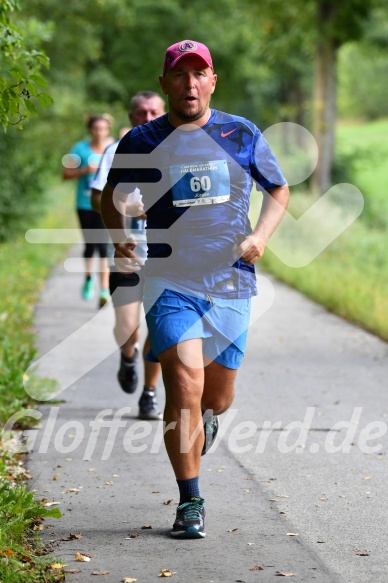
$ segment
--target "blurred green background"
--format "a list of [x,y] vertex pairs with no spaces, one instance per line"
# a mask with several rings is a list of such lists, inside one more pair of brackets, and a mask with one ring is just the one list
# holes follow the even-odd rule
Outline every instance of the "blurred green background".
[[[127,108],[130,96],[142,89],[159,90],[158,80],[166,47],[183,38],[195,39],[209,45],[218,75],[217,89],[212,102],[212,106],[252,119],[262,131],[275,123],[286,121],[297,122],[313,132],[320,150],[320,162],[312,177],[291,189],[291,213],[300,214],[334,183],[349,182],[361,189],[365,199],[365,208],[360,218],[309,266],[297,269],[288,267],[267,251],[262,266],[338,313],[388,339],[388,269],[387,265],[388,193],[388,100],[385,93],[388,82],[388,4],[380,0],[348,0],[342,3],[331,0],[269,0],[262,2],[247,0],[218,0],[215,4],[202,0],[190,3],[179,0],[68,0],[65,4],[52,0],[0,0],[0,20],[7,13],[8,25],[19,29],[26,51],[44,51],[51,63],[47,71],[43,63],[33,70],[47,81],[45,89],[35,88],[35,94],[44,90],[55,102],[47,106],[34,94],[28,96],[29,105],[19,110],[29,116],[25,121],[10,110],[8,130],[1,137],[0,239],[3,245],[18,238],[47,211],[55,212],[55,197],[68,197],[68,207],[62,218],[62,225],[73,224],[72,184],[59,185],[62,172],[62,157],[76,141],[86,137],[84,126],[85,114],[108,112],[115,118],[114,133],[127,124]],[[1,55],[3,93],[11,78],[6,71],[12,67],[12,51],[5,51],[4,34]],[[15,58],[27,77],[33,69],[19,50]]]

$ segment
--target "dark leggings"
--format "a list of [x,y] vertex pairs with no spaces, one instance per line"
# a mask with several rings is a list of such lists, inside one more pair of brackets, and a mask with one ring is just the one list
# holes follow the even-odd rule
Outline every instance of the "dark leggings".
[[100,213],[92,210],[77,209],[80,225],[82,230],[85,243],[84,258],[92,258],[96,251],[97,251],[100,258],[106,258],[107,256],[108,234],[103,223]]

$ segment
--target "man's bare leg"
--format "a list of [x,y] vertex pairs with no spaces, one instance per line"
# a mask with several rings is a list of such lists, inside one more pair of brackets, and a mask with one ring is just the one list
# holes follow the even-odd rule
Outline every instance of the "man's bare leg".
[[146,388],[154,387],[155,389],[159,377],[161,372],[161,366],[159,362],[152,362],[145,360],[145,358],[150,349],[150,341],[148,333],[143,348],[144,372],[144,384]]
[[[167,451],[177,479],[186,480],[199,475],[200,462],[204,439],[203,430],[198,431],[202,426],[202,411],[212,409],[215,414],[222,413],[229,407],[233,400],[236,371],[212,361],[205,369],[203,365],[202,344],[202,339],[192,339],[180,343],[179,350],[182,360],[178,355],[177,345],[159,354],[166,392],[166,405],[164,417],[166,425],[176,422],[175,429],[168,430],[165,434],[165,442]],[[198,434],[190,449],[186,452],[187,444],[182,437],[191,438],[197,429]],[[181,361],[188,362],[188,356],[193,367],[188,366]]]
[[131,303],[115,307],[115,316],[116,320],[115,324],[114,333],[116,341],[122,352],[126,358],[133,358],[135,351],[135,345],[139,338],[139,332],[138,328],[140,308],[140,302],[133,302]]

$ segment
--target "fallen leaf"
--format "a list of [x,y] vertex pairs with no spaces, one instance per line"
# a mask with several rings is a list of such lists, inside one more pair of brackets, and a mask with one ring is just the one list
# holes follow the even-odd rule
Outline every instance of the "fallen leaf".
[[76,552],[75,556],[77,561],[84,562],[89,562],[91,560],[90,557],[87,556],[78,552]]
[[61,503],[59,502],[48,502],[44,504],[46,508],[47,507],[50,507],[54,505],[58,505]]
[[160,491],[154,491],[150,492],[154,494],[155,493],[160,493]]
[[52,478],[53,481],[56,481],[61,474],[57,472]]
[[175,574],[177,573],[175,572],[173,572],[169,569],[162,569],[161,574],[160,572],[159,577],[170,577]]
[[173,501],[173,499],[169,499],[162,504],[167,505],[168,505],[172,503]]
[[121,477],[117,474],[113,474],[112,477]]
[[134,583],[138,580],[135,578],[124,578],[123,581],[123,583]]
[[329,499],[326,497],[320,497],[320,500],[322,501],[326,501]]
[[289,532],[291,533],[287,533],[287,536],[297,536],[300,534],[298,533],[293,533]]
[[370,556],[370,552],[366,550],[355,549],[355,554],[359,556]]
[[364,475],[363,480],[370,480],[371,478],[371,476],[365,476]]
[[238,528],[232,528],[234,529],[230,529],[226,532],[234,532],[238,530]]
[[82,534],[78,534],[70,533],[69,537],[71,541],[71,539],[80,539],[82,538]]
[[93,575],[106,575],[110,573],[112,571],[108,570],[97,570],[90,573]]
[[13,553],[12,549],[7,548],[4,552],[4,553],[8,558],[12,558],[14,555],[14,551]]
[[318,540],[317,543],[322,544],[326,542],[323,540]]
[[57,563],[55,563],[50,566],[51,569],[61,569],[67,566],[67,564]]
[[250,571],[255,571],[264,570],[262,566],[258,565],[256,565],[252,567],[251,566]]
[[152,529],[152,526],[150,525],[145,525],[140,528],[142,529]]
[[250,542],[246,544],[249,546],[251,546],[255,544],[256,543]]
[[131,533],[133,534],[129,534],[128,538],[127,536],[125,540],[128,540],[129,539],[141,537],[142,536],[138,533]]
[[62,494],[67,493],[71,493],[78,492],[81,490],[77,488],[71,488],[67,490],[62,492]]
[[71,462],[73,458],[69,457],[64,459],[67,460],[65,461]]
[[271,499],[268,501],[275,502],[279,502],[279,500],[277,499]]
[[288,572],[276,571],[276,575],[280,576],[289,577],[295,576],[295,574],[290,572]]
[[251,489],[244,489],[245,492],[250,493],[251,491]]
[[94,472],[97,470],[94,468],[89,468],[88,471],[90,472]]
[[78,569],[71,569],[69,570],[65,570],[64,573],[71,574],[76,574],[82,572]]
[[104,483],[107,485],[112,485],[115,483],[112,481],[108,481]]

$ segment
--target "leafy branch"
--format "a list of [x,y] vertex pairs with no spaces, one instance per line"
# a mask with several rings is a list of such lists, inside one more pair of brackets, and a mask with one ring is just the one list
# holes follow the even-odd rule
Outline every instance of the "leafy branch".
[[12,17],[16,11],[20,10],[19,0],[3,0],[0,7],[0,58],[1,70],[5,72],[0,74],[0,123],[6,132],[7,125],[18,125],[22,121],[28,119],[30,115],[38,115],[36,104],[38,102],[43,110],[54,102],[49,94],[41,90],[45,88],[47,84],[45,78],[40,74],[42,67],[49,68],[49,59],[43,51],[29,48],[28,43],[28,35],[24,34],[20,28],[13,24]]

